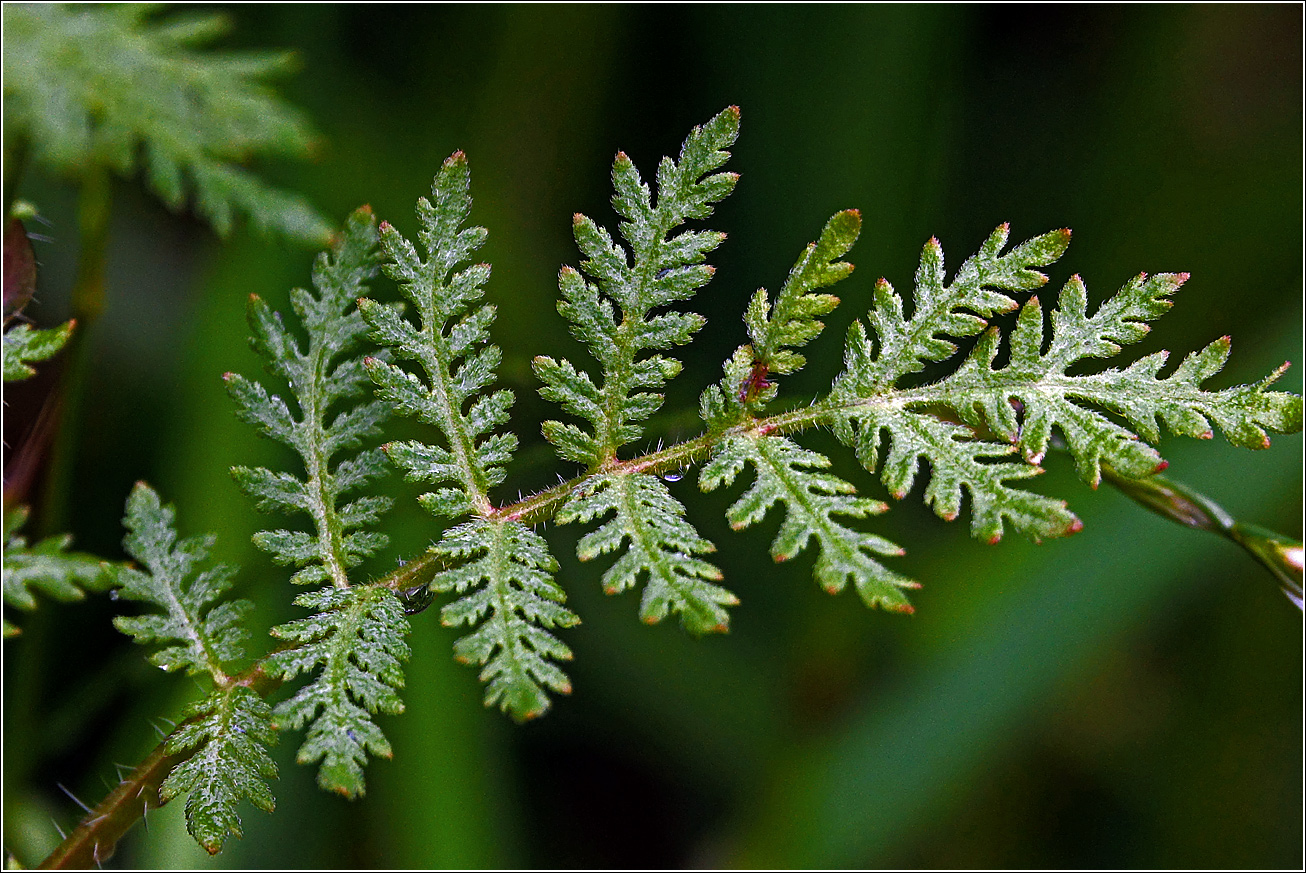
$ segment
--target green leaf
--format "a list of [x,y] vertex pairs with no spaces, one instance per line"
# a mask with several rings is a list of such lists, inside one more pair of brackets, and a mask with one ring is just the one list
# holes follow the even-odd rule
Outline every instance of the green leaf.
[[188,793],[185,810],[188,831],[210,855],[219,853],[228,835],[243,836],[241,822],[235,807],[243,797],[265,812],[273,812],[275,800],[265,780],[276,778],[278,769],[266,750],[276,742],[269,705],[256,693],[243,685],[217,689],[184,711],[185,720],[168,738],[165,749],[169,755],[188,755],[167,777],[159,789],[160,801],[167,802]]
[[216,602],[230,587],[235,568],[222,564],[200,571],[215,538],[208,535],[177,540],[174,508],[162,504],[157,494],[146,483],[138,482],[128,499],[124,524],[130,533],[124,538],[124,549],[145,568],[119,567],[114,572],[119,598],[151,604],[163,611],[134,617],[116,617],[113,625],[142,644],[161,643],[165,646],[150,657],[151,662],[167,671],[183,669],[191,674],[208,672],[219,685],[229,680],[223,664],[243,657],[242,641],[249,635],[239,622],[254,605],[248,600]]
[[845,210],[831,217],[817,241],[808,245],[791,270],[773,306],[765,288],[758,289],[749,303],[744,320],[752,343],[739,348],[723,366],[723,380],[703,393],[700,403],[701,415],[713,430],[720,431],[759,413],[777,395],[777,386],[769,380],[770,376],[791,374],[805,365],[806,359],[793,349],[803,346],[818,336],[825,327],[819,318],[832,312],[840,302],[836,296],[815,292],[851,275],[854,265],[837,259],[848,252],[860,233],[860,214],[855,210]]
[[757,476],[750,487],[726,512],[732,527],[738,531],[761,520],[772,505],[783,502],[787,513],[770,550],[776,562],[793,558],[814,538],[819,549],[814,572],[817,580],[830,594],[842,591],[851,580],[865,604],[902,612],[914,611],[902,590],[920,585],[884,567],[874,556],[900,556],[904,551],[886,539],[848,527],[836,517],[859,518],[879,514],[887,508],[882,502],[856,496],[852,484],[823,471],[831,465],[826,456],[803,448],[786,437],[746,432],[724,438],[700,476],[700,487],[707,492],[732,483],[745,466],[752,466]]
[[[91,554],[67,551],[73,537],[67,534],[45,538],[30,547],[26,538],[17,533],[29,517],[27,507],[17,507],[4,512],[3,600],[7,606],[29,611],[36,609],[37,603],[33,592],[38,591],[59,601],[74,601],[82,599],[87,591],[104,591],[113,585],[112,564]],[[5,619],[3,629],[4,638],[18,635],[20,630]]]
[[514,395],[508,390],[481,393],[493,382],[501,354],[497,347],[487,344],[488,329],[496,314],[492,305],[477,305],[490,274],[490,265],[476,264],[460,269],[485,241],[486,231],[479,227],[462,228],[471,210],[470,174],[464,154],[457,152],[445,161],[433,182],[431,199],[420,198],[417,209],[422,228],[418,236],[427,257],[424,261],[415,247],[387,222],[381,225],[381,241],[386,257],[385,272],[400,283],[400,290],[416,309],[418,325],[414,326],[394,309],[367,299],[358,304],[375,340],[389,348],[397,358],[418,363],[424,379],[378,357],[367,360],[367,369],[381,398],[399,412],[440,428],[447,449],[412,441],[386,445],[386,454],[409,480],[454,485],[422,496],[422,503],[434,514],[456,517],[472,511],[484,514],[492,508],[487,491],[504,480],[504,466],[517,445],[516,436],[492,431],[507,421]]
[[971,497],[972,535],[993,544],[1001,539],[1006,521],[1036,541],[1075,533],[1083,524],[1067,509],[1066,502],[1008,486],[1007,481],[1029,479],[1043,472],[1040,467],[1009,458],[1015,451],[1011,445],[976,439],[973,429],[938,418],[929,412],[867,406],[854,409],[835,423],[835,434],[854,449],[865,467],[873,473],[882,465],[879,459],[882,435],[889,434],[889,449],[883,465],[882,481],[897,500],[903,498],[912,489],[921,459],[929,463],[931,472],[923,499],[944,520],[953,521],[961,512],[963,486]]
[[888,391],[901,377],[920,371],[927,362],[946,360],[958,350],[950,339],[977,335],[987,326],[984,317],[1016,309],[1018,303],[1004,292],[1030,290],[1044,285],[1048,277],[1034,269],[1055,262],[1065,251],[1071,235],[1068,230],[1053,231],[1032,239],[1002,254],[1010,229],[1004,223],[994,231],[976,255],[966,260],[950,284],[945,284],[943,252],[937,240],[932,238],[925,246],[917,273],[912,316],[906,317],[902,301],[888,282],[882,279],[875,285],[872,309],[868,319],[878,344],[877,352],[864,357],[857,372],[840,377],[841,381],[856,380],[858,395]]
[[232,476],[263,510],[307,514],[314,522],[313,534],[286,530],[262,531],[254,536],[255,544],[272,554],[274,561],[299,568],[291,580],[299,584],[330,582],[340,588],[348,584],[348,571],[388,543],[384,534],[368,530],[392,504],[388,497],[366,496],[342,505],[343,497],[389,472],[380,449],[358,450],[390,415],[389,406],[378,399],[359,400],[370,384],[362,356],[357,350],[369,331],[354,303],[377,272],[375,217],[366,206],[352,214],[331,252],[318,256],[313,273],[313,292],[297,288],[290,293],[293,310],[308,337],[306,345],[260,297],[250,296],[249,311],[253,347],[264,359],[269,371],[287,383],[296,408],[258,383],[231,372],[224,377],[242,418],[270,437],[288,445],[301,456],[304,478],[263,468],[233,467]]
[[1166,465],[1153,445],[1161,438],[1161,423],[1173,434],[1210,439],[1214,423],[1234,445],[1258,450],[1269,446],[1266,430],[1288,433],[1302,429],[1302,399],[1285,393],[1265,390],[1287,369],[1285,365],[1260,382],[1212,392],[1200,387],[1221,370],[1229,354],[1230,338],[1223,337],[1188,357],[1166,377],[1160,375],[1169,353],[1157,352],[1120,369],[1071,376],[1067,369],[1085,359],[1110,357],[1147,334],[1149,322],[1170,309],[1170,296],[1188,279],[1187,273],[1135,277],[1089,317],[1085,285],[1076,275],[1063,287],[1047,333],[1037,296],[1025,303],[1010,339],[1011,359],[1005,367],[994,367],[1000,340],[995,332],[987,335],[957,372],[940,386],[942,391],[965,398],[953,405],[977,423],[982,421],[1036,462],[1046,453],[1054,426],[1062,433],[1082,478],[1096,488],[1104,462],[1126,477],[1136,478],[1152,474]]
[[312,616],[273,628],[273,636],[297,644],[295,648],[273,654],[266,660],[267,673],[287,680],[318,670],[317,676],[293,697],[276,706],[273,715],[277,730],[309,727],[296,760],[306,765],[321,760],[317,781],[320,787],[354,798],[364,793],[363,767],[369,754],[391,757],[391,746],[371,716],[378,712],[398,715],[404,708],[396,690],[403,686],[402,664],[411,653],[403,638],[410,630],[400,602],[389,590],[375,586],[357,586],[346,589],[328,587],[296,597],[295,604],[316,611]]
[[35,375],[37,370],[27,364],[49,359],[62,349],[70,337],[76,322],[72,319],[61,326],[47,329],[38,329],[26,324],[17,324],[3,333],[3,382],[23,381]]
[[750,303],[745,318],[755,357],[771,374],[782,375],[793,373],[806,363],[802,355],[789,350],[806,344],[820,334],[824,326],[818,319],[834,310],[840,301],[834,295],[814,293],[817,289],[830,286],[852,274],[853,265],[836,259],[848,252],[860,233],[860,214],[855,210],[846,210],[831,217],[817,241],[809,245],[791,270],[774,305],[770,305],[764,289],[760,289]]
[[690,133],[677,162],[665,157],[657,170],[657,201],[628,157],[619,151],[613,166],[614,208],[621,217],[620,232],[630,251],[614,242],[609,232],[579,213],[573,221],[574,238],[585,257],[580,268],[597,282],[593,283],[568,266],[559,274],[560,312],[570,321],[573,334],[586,344],[603,369],[600,383],[568,362],[542,356],[535,359],[534,370],[543,383],[542,397],[561,403],[568,412],[589,422],[591,431],[559,422],[546,422],[543,433],[564,459],[578,461],[596,470],[615,459],[618,448],[640,438],[642,424],[664,401],[658,390],[681,370],[680,361],[657,354],[641,358],[646,352],[687,344],[706,321],[700,314],[654,311],[690,298],[713,277],[714,268],[701,262],[725,237],[715,231],[684,231],[667,238],[684,220],[708,218],[714,204],[732,192],[738,174],[713,172],[730,158],[726,149],[738,135],[739,110],[732,106]]
[[455,591],[464,596],[442,608],[442,623],[449,627],[464,624],[480,627],[455,643],[455,657],[460,661],[484,666],[479,678],[486,683],[485,705],[496,705],[520,722],[543,714],[551,704],[545,689],[566,694],[572,689],[568,678],[552,661],[572,659],[571,650],[546,629],[579,625],[579,618],[564,606],[565,594],[550,578],[558,567],[542,538],[520,523],[479,518],[447,530],[439,544],[432,549],[436,557],[449,560],[454,566],[437,574],[429,586],[435,591]]
[[156,22],[156,8],[143,4],[84,6],[72,4],[24,4],[5,8],[5,132],[24,137],[35,159],[59,172],[78,175],[106,166],[126,176],[142,168],[151,187],[171,208],[182,208],[192,191],[195,206],[222,236],[232,229],[235,213],[243,213],[259,228],[313,243],[325,242],[331,229],[304,199],[267,186],[240,166],[252,155],[303,157],[312,147],[312,133],[301,113],[278,98],[264,82],[293,68],[295,59],[287,53],[218,52],[195,50],[228,30],[225,18],[213,14],[172,16]]
[[730,618],[724,607],[738,605],[738,597],[714,583],[723,577],[718,568],[696,556],[715,551],[715,546],[704,538],[684,519],[685,510],[657,477],[650,475],[613,473],[589,478],[583,487],[575,492],[557,516],[559,523],[586,522],[611,514],[611,519],[581,539],[576,552],[582,561],[627,547],[618,559],[604,574],[602,581],[605,592],[611,595],[634,587],[646,577],[640,616],[648,624],[660,622],[670,612],[679,613],[684,626],[693,633],[726,632]]

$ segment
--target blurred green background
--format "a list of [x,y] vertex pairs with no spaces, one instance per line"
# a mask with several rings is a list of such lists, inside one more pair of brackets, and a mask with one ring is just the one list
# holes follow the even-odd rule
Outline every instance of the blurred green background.
[[[832,599],[811,582],[811,556],[777,567],[765,554],[777,520],[740,535],[729,532],[721,513],[739,489],[699,497],[692,475],[675,486],[742,600],[728,637],[694,640],[675,626],[639,624],[637,595],[603,597],[596,567],[573,560],[576,529],[548,531],[580,627],[568,633],[575,693],[524,728],[481,706],[475,671],[455,664],[436,608],[415,617],[405,715],[382,719],[396,757],[369,765],[367,798],[351,803],[315,790],[312,770],[292,763],[298,737],[282,739],[275,815],[244,808],[246,835],[210,861],[185,833],[177,803],[128,835],[109,867],[336,867],[1300,867],[1302,860],[1302,619],[1263,569],[1226,542],[1163,522],[1106,488],[1093,493],[1057,458],[1038,487],[1069,499],[1086,529],[1066,542],[979,544],[922,508],[918,491],[874,525],[909,551],[894,567],[924,582],[913,618],[866,611],[850,593]],[[363,202],[411,236],[414,204],[443,158],[461,148],[471,160],[475,222],[488,226],[503,380],[516,390],[522,452],[503,498],[571,474],[540,449],[538,422],[552,413],[538,397],[528,361],[538,353],[584,358],[554,307],[557,268],[576,261],[569,217],[579,210],[612,227],[608,173],[613,153],[623,148],[648,177],[693,127],[731,103],[742,107],[737,190],[708,223],[731,237],[712,259],[719,271],[695,308],[710,317],[666,406],[686,413],[744,334],[740,314],[755,287],[778,288],[794,258],[837,209],[859,207],[866,223],[840,309],[788,392],[816,394],[837,374],[843,335],[879,275],[908,290],[922,243],[936,234],[954,268],[1003,220],[1018,240],[1069,225],[1075,241],[1051,272],[1053,289],[1078,272],[1098,302],[1139,271],[1191,271],[1174,309],[1132,355],[1169,347],[1177,357],[1231,333],[1235,350],[1218,386],[1254,380],[1302,354],[1302,9],[1298,6],[234,6],[228,47],[295,48],[304,67],[282,90],[311,116],[323,139],[312,164],[263,166],[271,180],[303,192],[336,222]],[[116,188],[108,310],[91,334],[90,402],[77,431],[68,525],[81,549],[119,556],[121,506],[134,479],[147,479],[178,506],[183,533],[217,531],[222,558],[242,563],[241,593],[260,601],[259,629],[296,615],[284,574],[248,543],[263,524],[226,475],[230,465],[289,461],[234,418],[219,375],[260,371],[245,342],[244,300],[253,291],[284,307],[288,288],[308,281],[312,252],[240,233],[225,242],[123,181]],[[19,616],[25,636],[4,646],[4,848],[33,865],[80,813],[56,785],[92,803],[158,740],[152,725],[197,694],[192,681],[159,675],[108,623],[114,605],[102,598]],[[1293,435],[1263,454],[1234,450],[1223,442],[1163,441],[1171,472],[1244,518],[1301,537],[1302,441]],[[64,318],[76,249],[75,191],[34,173],[21,192],[46,214],[39,324]],[[420,551],[439,532],[409,499],[390,525],[396,557]],[[823,433],[802,441],[833,450],[841,472],[874,497],[884,491]],[[692,415],[664,415],[653,430],[671,438],[697,426]],[[1280,385],[1301,392],[1297,365]],[[6,418],[25,410],[15,388]]]

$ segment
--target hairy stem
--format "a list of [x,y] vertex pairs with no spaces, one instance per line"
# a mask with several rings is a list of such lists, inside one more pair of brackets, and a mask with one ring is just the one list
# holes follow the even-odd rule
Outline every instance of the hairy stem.
[[[194,751],[170,755],[166,749],[169,739],[186,725],[204,716],[198,716],[177,725],[172,734],[165,738],[121,781],[117,787],[89,812],[72,832],[38,865],[37,869],[95,869],[113,855],[118,842],[148,810],[160,806],[159,789],[168,774],[178,765],[192,756]],[[272,693],[281,685],[281,680],[263,672],[261,660],[241,674],[229,679],[223,688],[245,685],[264,697]]]

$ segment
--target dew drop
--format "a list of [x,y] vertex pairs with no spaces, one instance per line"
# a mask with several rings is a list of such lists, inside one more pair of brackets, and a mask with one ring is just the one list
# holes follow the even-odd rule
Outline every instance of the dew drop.
[[114,588],[109,591],[108,596],[111,601],[116,601],[120,599],[119,589]]
[[431,605],[435,598],[435,593],[424,583],[417,586],[397,591],[396,594],[401,602],[403,610],[406,615],[414,615],[423,611]]
[[682,468],[677,470],[667,472],[662,474],[661,478],[667,482],[672,483],[680,481],[685,476],[685,470]]

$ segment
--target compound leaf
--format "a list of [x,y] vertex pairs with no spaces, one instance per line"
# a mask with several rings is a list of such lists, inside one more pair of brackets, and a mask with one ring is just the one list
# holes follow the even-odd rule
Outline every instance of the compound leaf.
[[254,605],[248,600],[216,602],[230,587],[235,568],[224,564],[200,571],[214,538],[208,535],[177,540],[174,508],[162,504],[156,492],[143,482],[137,483],[128,499],[124,524],[130,533],[124,538],[124,548],[144,569],[127,566],[116,568],[114,576],[120,598],[147,603],[163,611],[134,617],[116,617],[113,624],[141,644],[159,643],[165,646],[150,657],[151,662],[167,671],[184,670],[191,674],[208,672],[219,686],[227,681],[224,664],[243,657],[242,643],[249,633],[238,622]]
[[371,716],[377,712],[398,714],[405,708],[396,691],[403,686],[402,664],[411,653],[403,638],[410,630],[401,602],[387,589],[376,586],[359,586],[343,589],[329,587],[297,596],[295,604],[315,611],[314,615],[273,628],[273,636],[297,644],[295,648],[273,654],[266,660],[267,673],[288,680],[317,670],[317,676],[289,699],[276,706],[272,718],[277,730],[309,727],[296,759],[303,765],[321,760],[317,780],[320,787],[353,798],[364,793],[363,767],[369,754],[391,757],[391,746]]
[[313,534],[285,530],[263,531],[254,536],[255,544],[272,554],[274,561],[299,568],[291,580],[299,584],[330,582],[340,588],[348,584],[348,571],[388,542],[384,534],[368,530],[392,504],[388,497],[370,496],[342,505],[345,496],[388,472],[383,455],[377,447],[354,452],[336,460],[337,455],[359,449],[391,414],[387,404],[377,399],[358,400],[370,383],[358,347],[369,332],[355,303],[377,271],[375,218],[366,206],[352,214],[331,252],[318,256],[313,273],[313,290],[295,289],[291,294],[292,307],[307,335],[306,344],[257,296],[250,297],[249,320],[253,333],[251,343],[272,373],[287,383],[295,408],[260,384],[232,372],[225,375],[229,393],[239,406],[238,415],[268,436],[288,445],[301,456],[304,478],[263,468],[236,467],[231,471],[239,486],[256,499],[259,510],[307,514],[313,520]]
[[542,537],[518,522],[478,518],[447,530],[432,552],[454,565],[436,575],[429,586],[437,592],[455,591],[463,596],[442,608],[442,622],[447,626],[480,626],[455,644],[455,656],[460,662],[484,665],[479,679],[486,683],[485,705],[497,705],[519,722],[541,715],[551,705],[546,690],[570,694],[571,682],[553,662],[572,659],[571,650],[547,630],[556,627],[573,627],[580,619],[564,606],[565,595],[551,577],[558,567]]
[[186,719],[167,739],[166,750],[169,755],[188,755],[163,781],[158,794],[163,803],[188,793],[185,810],[188,831],[209,854],[218,854],[228,836],[242,836],[241,822],[236,807],[242,798],[269,813],[276,804],[266,781],[277,777],[277,768],[266,750],[276,742],[269,705],[249,687],[237,684],[215,690],[183,712]]

